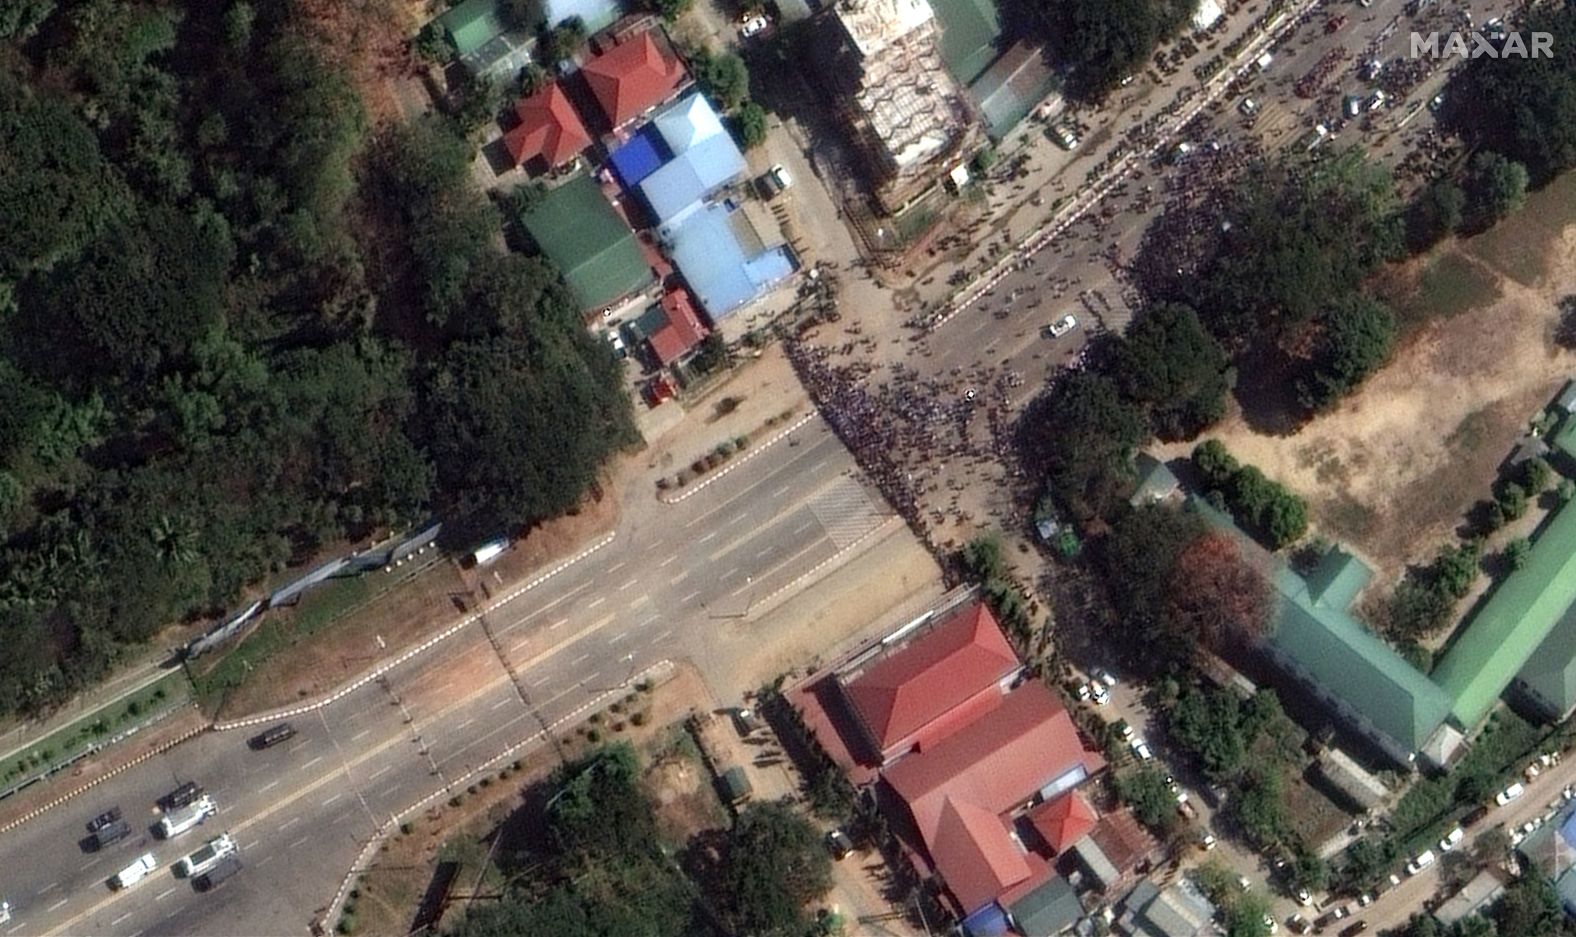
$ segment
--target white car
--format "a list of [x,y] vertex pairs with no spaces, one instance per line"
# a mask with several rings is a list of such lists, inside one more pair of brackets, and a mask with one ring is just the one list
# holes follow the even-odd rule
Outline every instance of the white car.
[[201,847],[176,862],[174,866],[175,875],[185,877],[194,877],[208,871],[225,857],[235,852],[238,848],[229,833],[225,833],[210,840]]
[[1464,838],[1464,830],[1458,826],[1453,829],[1449,832],[1439,841],[1438,846],[1440,852],[1448,852],[1456,846],[1460,844]]
[[1497,805],[1504,806],[1516,799],[1524,793],[1525,789],[1523,784],[1517,782],[1510,785],[1496,796],[1495,800]]
[[625,358],[628,354],[627,346],[617,328],[613,328],[607,334],[607,340],[616,358],[621,359]]
[[1095,703],[1102,706],[1110,703],[1110,693],[1103,685],[1096,682],[1090,684]]
[[131,864],[119,871],[111,881],[112,886],[117,889],[129,888],[142,880],[157,867],[157,861],[153,853],[146,853]]
[[1245,116],[1253,116],[1259,109],[1259,104],[1253,99],[1250,97],[1242,99],[1238,107],[1239,111]]
[[1264,932],[1272,937],[1278,933],[1278,923],[1267,913],[1263,915],[1264,928]]
[[1299,888],[1295,894],[1295,898],[1298,904],[1305,907],[1313,903],[1312,893],[1306,888]]
[[1068,313],[1055,322],[1048,325],[1044,329],[1046,336],[1053,339],[1063,337],[1075,329],[1078,324],[1076,317]]
[[1079,685],[1076,692],[1077,699],[1081,702],[1089,701],[1092,695],[1092,691],[1089,684],[1085,683]]
[[1108,671],[1102,669],[1096,672],[1096,678],[1107,687],[1114,687],[1118,680]]
[[1155,756],[1145,740],[1140,737],[1135,737],[1130,743],[1133,753],[1141,760],[1150,760]]
[[1530,763],[1524,771],[1524,777],[1529,781],[1533,780],[1541,774],[1542,769],[1538,762],[1535,761]]
[[1416,875],[1434,864],[1436,857],[1432,850],[1425,850],[1405,866],[1408,875]]
[[1217,842],[1212,833],[1205,832],[1200,839],[1201,848],[1207,851],[1213,849]]
[[770,21],[763,15],[757,15],[746,20],[741,24],[740,33],[742,37],[747,38],[754,36],[764,31],[770,25]]
[[1117,731],[1119,737],[1124,741],[1129,741],[1135,736],[1135,730],[1131,725],[1124,720],[1120,722]]

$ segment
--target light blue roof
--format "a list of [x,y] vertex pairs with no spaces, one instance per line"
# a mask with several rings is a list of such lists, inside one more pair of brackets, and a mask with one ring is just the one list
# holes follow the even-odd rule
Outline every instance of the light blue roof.
[[674,226],[698,206],[700,202],[725,184],[744,174],[747,168],[744,157],[727,133],[692,141],[686,150],[644,179],[639,187],[659,224],[665,228]]
[[705,97],[697,92],[677,102],[653,118],[653,123],[672,153],[681,154],[700,142],[727,135],[721,120]]
[[616,0],[546,0],[545,11],[549,26],[556,26],[572,16],[579,16],[584,24],[586,34],[595,33],[612,24],[619,16],[619,7]]
[[789,276],[795,267],[786,248],[776,247],[749,257],[734,230],[729,209],[722,205],[711,205],[691,211],[684,222],[667,235],[672,259],[702,307],[714,323]]

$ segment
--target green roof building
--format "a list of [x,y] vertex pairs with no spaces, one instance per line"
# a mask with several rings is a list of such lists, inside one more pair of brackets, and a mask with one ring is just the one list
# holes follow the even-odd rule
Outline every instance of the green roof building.
[[1005,908],[1020,933],[1029,937],[1055,937],[1071,928],[1082,915],[1083,909],[1071,884],[1060,875],[1055,875]]
[[961,86],[966,86],[974,82],[998,56],[996,45],[1002,31],[994,0],[932,0],[931,4],[940,27],[939,51],[949,71]]
[[1044,50],[1019,42],[999,58],[967,89],[979,113],[988,135],[993,141],[1001,141],[1026,117],[1057,89],[1058,84],[1055,76],[1045,59]]
[[1534,541],[1524,567],[1508,575],[1462,630],[1436,666],[1432,677],[1453,698],[1452,715],[1461,726],[1472,727],[1488,713],[1497,699],[1576,604],[1576,512],[1566,507],[1557,510]]
[[462,59],[479,51],[489,42],[504,32],[506,28],[498,10],[498,0],[466,0],[447,11],[437,19],[448,39]]
[[541,253],[558,266],[583,311],[604,307],[647,287],[655,278],[630,228],[616,212],[590,176],[582,175],[548,192],[539,205],[521,220]]
[[1576,710],[1576,605],[1567,611],[1517,675],[1513,688],[1523,703],[1548,722],[1561,722]]
[[1279,559],[1263,551],[1223,513],[1195,497],[1188,505],[1214,527],[1231,533],[1247,551],[1269,567],[1265,571],[1276,600],[1265,650],[1281,669],[1294,676],[1351,729],[1397,763],[1407,766],[1419,750],[1441,764],[1454,747],[1455,733],[1440,731],[1450,711],[1450,697],[1350,614],[1349,607],[1373,575],[1356,557],[1339,548],[1330,550],[1306,579]]

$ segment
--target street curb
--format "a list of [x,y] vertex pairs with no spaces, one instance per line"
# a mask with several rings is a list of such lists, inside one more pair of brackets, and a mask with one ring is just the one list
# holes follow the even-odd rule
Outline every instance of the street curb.
[[600,707],[609,700],[627,692],[628,688],[646,679],[652,679],[660,671],[670,671],[676,666],[672,660],[665,658],[654,663],[625,682],[621,687],[604,692],[547,726],[518,741],[466,774],[433,791],[390,816],[389,820],[378,827],[343,878],[331,902],[313,924],[313,934],[327,934],[354,880],[365,867],[370,857],[405,818],[426,807],[429,803],[478,776],[496,770],[499,764],[534,742],[544,742],[562,726],[579,720],[586,712]]
[[901,527],[905,523],[897,515],[892,515],[845,547],[790,582],[758,600],[759,605],[764,606],[783,593],[801,586],[820,574],[825,567],[841,560],[847,555],[857,549],[874,535],[883,531],[896,520]]
[[101,783],[155,756],[163,753],[213,728],[211,723],[196,728],[176,738],[129,761],[15,820],[0,826],[0,834],[4,834],[84,793]]
[[[1108,190],[1127,176],[1133,168],[1133,154],[1128,154],[1095,186],[1093,198],[1080,206],[1077,199],[1063,210],[1073,212],[1058,222],[1055,216],[1025,238],[993,266],[993,271],[983,274],[977,284],[965,288],[966,298],[955,303],[949,311],[923,328],[924,334],[934,332],[978,302],[985,294],[1010,273],[1018,261],[1032,256],[1103,200]],[[1324,0],[1309,0],[1284,14],[1286,20],[1274,29],[1262,33],[1245,44],[1235,59],[1245,64],[1227,66],[1213,80],[1228,74],[1232,76],[1196,98],[1191,107],[1183,109],[1167,131],[1147,152],[1151,157],[1165,148],[1169,139],[1223,93],[1251,64],[1265,46],[1274,44],[1282,34],[1297,27],[1301,14],[1321,4]]]
[[661,503],[671,505],[679,503],[690,497],[765,451],[791,433],[819,416],[818,410],[812,406],[811,412],[773,437],[734,460],[696,485],[688,487],[684,492],[675,497],[669,498],[659,496],[657,500]]
[[327,696],[311,703],[224,723],[215,722],[212,727],[217,731],[230,731],[293,717],[312,712],[327,706],[370,683],[474,623],[490,612],[538,586],[570,567],[584,560],[616,539],[616,530],[560,564],[519,587],[495,599],[482,609],[467,616],[443,631],[377,667]]

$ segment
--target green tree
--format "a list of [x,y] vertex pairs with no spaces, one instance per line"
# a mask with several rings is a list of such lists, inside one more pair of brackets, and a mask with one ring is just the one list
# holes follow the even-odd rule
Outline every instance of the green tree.
[[1147,433],[1142,411],[1123,398],[1109,378],[1087,371],[1077,371],[1062,377],[1048,394],[1038,399],[1023,418],[1025,453],[1030,464],[1039,466],[1058,499],[1078,515],[1099,514],[1114,499],[1130,475],[1132,455]]
[[1467,183],[1468,199],[1468,215],[1476,226],[1487,227],[1519,210],[1524,203],[1529,179],[1525,166],[1496,153],[1484,151],[1476,154],[1470,163]]
[[758,104],[752,101],[742,104],[732,119],[734,130],[740,146],[743,150],[751,150],[765,143],[768,128],[766,111]]
[[694,0],[648,0],[652,10],[661,16],[669,23],[675,22],[681,16],[692,8]]
[[1178,825],[1179,821],[1177,804],[1162,774],[1154,769],[1145,767],[1118,773],[1115,784],[1117,795],[1125,803],[1133,808],[1135,816],[1145,825],[1162,833],[1168,833]]
[[1347,294],[1331,306],[1324,316],[1322,333],[1317,348],[1310,361],[1311,372],[1298,379],[1298,395],[1303,406],[1314,411],[1326,409],[1354,390],[1387,360],[1393,347],[1396,329],[1393,315],[1382,303],[1365,295]]
[[749,97],[749,73],[742,58],[730,53],[715,55],[708,52],[698,56],[692,60],[692,70],[702,91],[722,109],[730,111],[742,105]]
[[1060,56],[1074,72],[1068,89],[1076,98],[1100,99],[1125,77],[1143,69],[1159,44],[1179,31],[1192,13],[1190,4],[1152,0],[1061,0],[1033,7]]
[[742,811],[728,837],[722,873],[724,907],[737,932],[786,935],[803,933],[807,924],[806,905],[824,895],[831,885],[831,860],[817,829],[785,803],[778,802],[753,803]]
[[1454,599],[1462,598],[1468,593],[1479,574],[1480,546],[1478,540],[1443,549],[1437,554],[1431,568],[1436,581],[1445,594]]
[[1531,542],[1526,538],[1516,538],[1506,544],[1503,553],[1503,558],[1506,565],[1512,572],[1522,569],[1526,564],[1531,552]]
[[1576,66],[1569,57],[1556,51],[1576,47],[1576,11],[1562,4],[1533,11],[1517,28],[1525,32],[1551,32],[1556,55],[1531,58],[1474,58],[1464,72],[1451,82],[1450,100],[1457,103],[1446,109],[1449,126],[1462,132],[1474,147],[1492,150],[1528,167],[1540,180],[1547,180],[1576,164]]
[[1408,210],[1407,221],[1407,239],[1413,250],[1420,251],[1457,231],[1464,221],[1468,194],[1449,177],[1443,177],[1431,183],[1421,191]]
[[1261,850],[1288,844],[1294,835],[1282,777],[1278,770],[1257,766],[1249,769],[1229,802],[1230,813],[1250,842]]
[[543,64],[550,67],[559,62],[572,58],[584,46],[587,37],[583,20],[577,16],[571,16],[562,21],[547,34],[543,47],[545,59]]
[[1553,937],[1561,932],[1563,914],[1558,897],[1550,883],[1544,877],[1535,875],[1521,878],[1509,885],[1492,913],[1500,934],[1528,937]]
[[245,0],[235,0],[225,11],[223,25],[225,40],[234,49],[245,49],[251,42],[256,13],[253,7]]
[[1224,415],[1226,398],[1231,382],[1228,360],[1224,351],[1203,326],[1196,313],[1190,307],[1163,303],[1144,311],[1117,346],[1108,372],[1124,396],[1146,408],[1154,433],[1165,439],[1190,438]]

